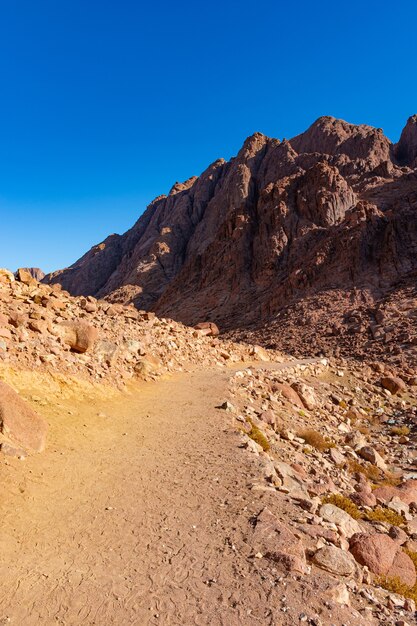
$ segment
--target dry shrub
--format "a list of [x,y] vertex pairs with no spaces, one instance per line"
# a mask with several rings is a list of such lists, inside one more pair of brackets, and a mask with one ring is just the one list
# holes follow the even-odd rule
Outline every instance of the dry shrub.
[[322,499],[323,504],[332,504],[343,510],[349,514],[353,519],[359,519],[362,517],[362,513],[354,502],[347,497],[339,494],[333,494],[323,497]]
[[408,426],[402,425],[404,426],[395,426],[391,428],[391,435],[406,436],[410,435],[410,429]]
[[351,458],[348,463],[351,473],[360,473],[364,475],[367,479],[375,483],[379,481],[383,480],[383,473],[375,466],[369,463],[363,464]]
[[413,587],[409,587],[402,582],[398,577],[394,577],[390,578],[381,576],[375,579],[375,583],[390,592],[398,594],[411,599],[417,602],[417,582]]
[[316,449],[320,451],[325,451],[335,447],[337,445],[329,439],[325,438],[319,432],[312,429],[307,429],[297,433],[297,436],[303,439],[308,444]]
[[403,516],[388,508],[379,506],[374,509],[365,513],[363,518],[369,521],[379,521],[388,523],[395,526],[402,526],[405,522]]
[[251,426],[251,430],[247,433],[249,437],[262,447],[262,449],[266,452],[270,449],[270,445],[267,438],[257,426],[250,420],[248,420]]

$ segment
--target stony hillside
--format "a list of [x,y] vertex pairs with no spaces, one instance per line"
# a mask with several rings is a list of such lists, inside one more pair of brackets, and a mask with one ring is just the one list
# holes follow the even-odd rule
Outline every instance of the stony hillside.
[[[328,339],[325,346],[317,344],[313,349],[334,349],[339,330],[346,322],[341,312],[353,318],[358,308],[367,308],[360,346],[373,337],[372,326],[379,325],[373,316],[381,301],[400,286],[414,281],[417,264],[417,115],[408,120],[398,144],[392,144],[379,129],[361,125],[356,126],[330,117],[320,118],[304,133],[290,140],[279,141],[257,133],[247,139],[237,156],[229,161],[217,160],[200,176],[174,186],[169,194],[155,199],[131,230],[122,236],[112,235],[69,268],[47,276],[47,282],[58,283],[74,295],[92,295],[126,303],[190,324],[206,319],[216,321],[223,331],[257,327],[280,316],[284,324],[291,319],[300,302],[325,302],[326,318],[323,322]],[[304,315],[300,331],[304,342],[315,330],[314,316]],[[279,331],[274,338],[264,339],[280,345],[281,335]]]

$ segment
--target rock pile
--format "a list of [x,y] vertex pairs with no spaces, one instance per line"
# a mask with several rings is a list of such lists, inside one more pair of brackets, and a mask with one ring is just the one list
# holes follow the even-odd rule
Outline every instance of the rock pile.
[[201,323],[194,329],[165,318],[159,319],[152,313],[138,310],[133,307],[98,300],[93,297],[72,297],[57,285],[45,285],[38,283],[27,270],[18,270],[16,278],[6,270],[0,270],[0,363],[27,369],[38,368],[42,371],[57,372],[120,385],[138,376],[155,377],[167,372],[197,365],[224,365],[231,362],[261,360],[253,346],[245,346],[218,339],[219,330],[214,323]]

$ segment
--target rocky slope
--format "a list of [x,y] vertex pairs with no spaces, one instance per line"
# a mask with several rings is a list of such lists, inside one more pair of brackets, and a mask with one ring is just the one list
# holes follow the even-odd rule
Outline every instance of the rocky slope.
[[[257,133],[247,139],[237,156],[228,162],[217,160],[200,176],[174,186],[169,194],[156,199],[130,231],[122,236],[112,235],[69,268],[47,276],[47,282],[60,284],[74,295],[92,295],[126,303],[191,324],[206,319],[215,320],[224,331],[258,326],[275,319],[290,321],[299,302],[326,302],[322,333],[328,338],[323,344],[311,348],[332,351],[338,343],[336,326],[343,328],[345,314],[352,316],[359,308],[367,310],[359,344],[374,340],[372,327],[378,325],[375,314],[382,301],[400,286],[414,284],[414,274],[417,270],[417,115],[408,120],[398,144],[392,144],[379,129],[363,125],[356,126],[330,117],[320,118],[304,133],[290,140],[278,141]],[[299,335],[305,346],[315,322],[305,314]],[[279,324],[274,341],[280,346],[282,328]]]

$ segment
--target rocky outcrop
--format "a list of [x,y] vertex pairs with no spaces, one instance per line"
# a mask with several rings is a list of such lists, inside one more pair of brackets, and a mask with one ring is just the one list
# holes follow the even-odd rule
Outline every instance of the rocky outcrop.
[[[351,124],[329,117],[322,117],[304,133],[290,140],[278,141],[257,133],[247,139],[237,156],[229,161],[217,160],[200,176],[175,184],[168,196],[157,197],[130,231],[121,236],[113,235],[91,250],[71,267],[48,276],[46,282],[58,282],[72,294],[104,297],[114,302],[132,303],[139,309],[151,310],[191,325],[207,320],[217,323],[222,331],[261,326],[281,319],[290,322],[295,308],[312,297],[325,302],[326,324],[340,323],[340,304],[350,302],[354,308],[365,302],[370,306],[417,272],[417,175],[415,159],[416,117],[410,118],[398,144],[394,145],[385,137],[381,129]],[[304,314],[304,322],[296,327],[305,347],[309,316]],[[285,335],[278,333],[278,344]]]
[[19,277],[20,276],[25,273],[30,276],[37,281],[41,281],[45,276],[45,273],[39,268],[31,267],[33,268],[19,268],[16,273]]

